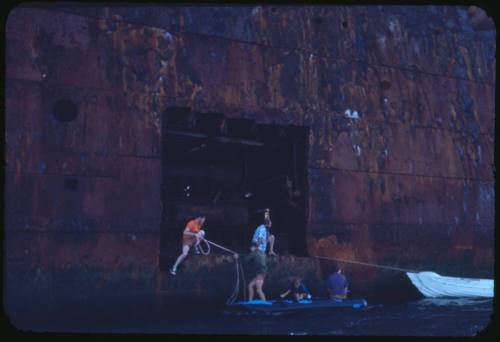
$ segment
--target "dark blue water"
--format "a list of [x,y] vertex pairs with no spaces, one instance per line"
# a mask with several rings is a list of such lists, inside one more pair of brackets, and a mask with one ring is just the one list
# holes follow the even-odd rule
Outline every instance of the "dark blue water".
[[169,310],[164,314],[113,322],[105,320],[91,323],[90,321],[66,322],[55,321],[31,325],[30,330],[40,331],[77,332],[104,332],[127,333],[136,332],[149,333],[191,334],[250,335],[327,335],[444,336],[475,336],[489,325],[493,311],[493,300],[452,299],[423,299],[417,301],[395,304],[384,304],[372,305],[360,310],[347,308],[315,309],[302,310],[297,312],[271,313],[240,313],[217,309],[212,311],[190,309],[176,312]]

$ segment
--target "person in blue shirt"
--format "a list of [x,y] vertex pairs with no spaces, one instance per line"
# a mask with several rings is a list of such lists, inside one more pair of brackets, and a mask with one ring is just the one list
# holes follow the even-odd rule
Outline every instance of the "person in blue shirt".
[[268,254],[271,256],[277,256],[273,249],[275,240],[275,236],[270,233],[270,229],[272,225],[271,220],[265,220],[264,224],[259,225],[256,229],[253,236],[252,241],[253,242],[257,243],[258,247],[261,251],[265,253],[269,243],[269,250]]
[[332,272],[329,276],[327,282],[327,286],[328,292],[330,299],[340,300],[347,298],[348,290],[348,282],[346,278],[342,273],[341,269],[336,263],[333,267]]
[[292,296],[294,300],[299,301],[305,299],[311,299],[311,294],[309,290],[307,288],[302,281],[301,277],[296,277],[292,282],[292,283],[289,289],[285,292],[279,295],[282,299],[290,295]]

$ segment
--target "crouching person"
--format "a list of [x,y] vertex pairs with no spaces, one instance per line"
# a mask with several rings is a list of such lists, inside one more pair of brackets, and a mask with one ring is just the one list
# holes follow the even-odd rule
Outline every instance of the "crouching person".
[[300,277],[296,277],[292,282],[292,283],[289,289],[285,292],[279,295],[282,299],[288,296],[292,296],[293,299],[298,302],[299,301],[305,299],[310,299],[311,297],[310,291],[307,288]]

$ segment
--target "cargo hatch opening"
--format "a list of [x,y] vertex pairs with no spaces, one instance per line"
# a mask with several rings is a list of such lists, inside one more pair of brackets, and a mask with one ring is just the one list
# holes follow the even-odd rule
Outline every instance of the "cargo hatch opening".
[[306,162],[307,156],[308,128],[290,125],[260,124],[245,118],[228,118],[220,113],[195,113],[188,108],[172,107],[166,110],[162,118],[162,170],[161,193],[162,208],[160,244],[160,269],[167,269],[171,261],[180,251],[181,234],[187,221],[199,215],[207,216],[205,229],[208,239],[239,252],[246,253],[255,228],[263,222],[265,208],[270,208],[273,225],[271,231],[276,237],[275,249],[278,254],[306,255],[307,171]]

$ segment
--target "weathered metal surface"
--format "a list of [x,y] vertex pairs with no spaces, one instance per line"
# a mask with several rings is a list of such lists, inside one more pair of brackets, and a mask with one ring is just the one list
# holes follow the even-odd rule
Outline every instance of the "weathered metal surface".
[[[150,266],[158,266],[161,207],[161,116],[169,106],[186,107],[201,113],[216,112],[231,118],[245,118],[268,124],[309,126],[308,167],[308,243],[310,255],[326,255],[452,271],[464,264],[482,274],[491,273],[495,199],[492,167],[495,132],[495,31],[486,24],[472,24],[465,7],[362,7],[180,7],[170,8],[15,8],[9,15],[6,27],[6,183],[7,261],[13,262],[11,270],[28,269],[39,262],[51,272],[66,267],[100,267],[117,272],[133,263],[144,277],[152,277]],[[72,122],[59,122],[54,117],[55,104],[63,98],[74,102],[78,113]],[[377,272],[351,268],[362,277],[364,271],[375,282]],[[91,259],[83,259],[84,250],[93,255]],[[22,280],[13,276],[12,288]],[[61,10],[88,15],[84,16],[69,14]],[[129,259],[114,259],[125,254]]]
[[[365,223],[412,224],[475,225],[479,224],[494,225],[494,191],[491,183],[466,180],[435,177],[400,175],[385,175],[369,174],[361,172],[348,172],[344,170],[332,170],[328,172],[320,169],[313,169],[310,173],[310,203],[309,222],[315,222]],[[315,203],[324,205],[316,207]]]
[[[139,272],[141,267],[146,265],[155,266],[158,257],[155,252],[158,247],[156,234],[138,231],[132,232],[108,231],[103,221],[99,227],[99,222],[88,222],[78,230],[73,224],[73,231],[68,231],[68,227],[61,226],[58,222],[52,222],[51,227],[40,226],[35,229],[8,233],[6,241],[10,246],[17,246],[17,249],[9,249],[9,262],[43,268],[64,268],[76,266],[101,267],[110,271],[132,266]],[[48,228],[53,228],[53,231],[48,231]]]
[[[226,6],[193,7],[189,6],[144,8],[125,7],[97,8],[68,7],[70,6],[56,6],[58,10],[68,12],[165,28],[177,32],[186,32],[218,37],[285,49],[301,49],[318,55],[344,59],[349,61],[360,60],[379,65],[404,68],[491,83],[495,83],[495,64],[494,49],[489,50],[494,38],[494,27],[483,10],[474,6],[469,7],[461,6],[240,6],[236,7]],[[480,31],[473,30],[481,20],[487,23]]]

